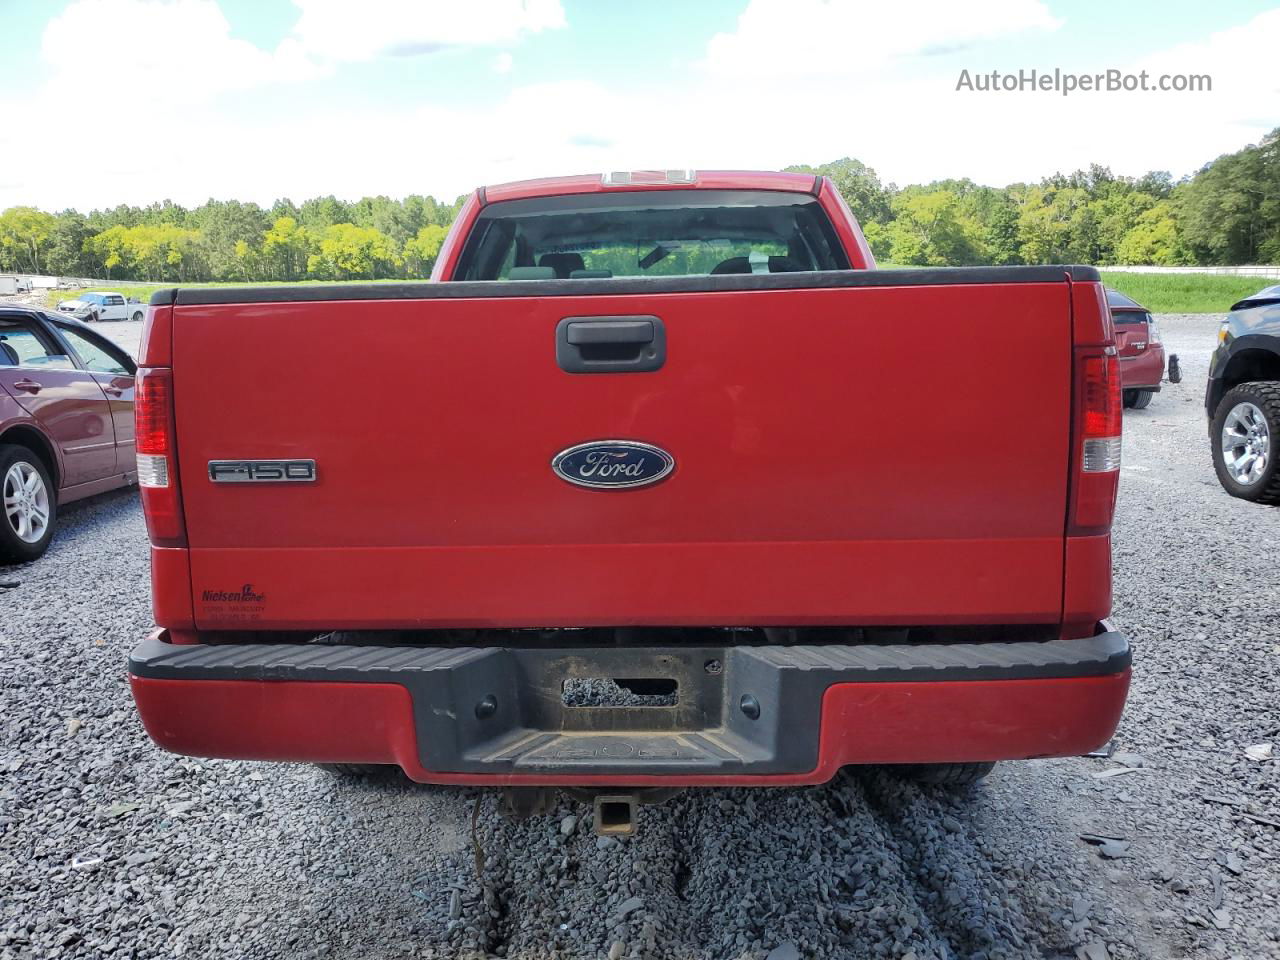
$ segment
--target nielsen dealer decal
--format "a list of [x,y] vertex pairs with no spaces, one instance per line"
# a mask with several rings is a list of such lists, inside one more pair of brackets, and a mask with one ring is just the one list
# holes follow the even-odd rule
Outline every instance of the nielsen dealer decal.
[[202,601],[207,602],[225,602],[262,603],[266,599],[264,594],[255,593],[252,584],[245,584],[240,591],[236,592],[205,590],[202,594]]
[[203,590],[200,595],[204,614],[219,620],[234,620],[247,621],[260,619],[265,611],[266,595],[256,591],[252,583],[246,583],[237,591],[215,590]]

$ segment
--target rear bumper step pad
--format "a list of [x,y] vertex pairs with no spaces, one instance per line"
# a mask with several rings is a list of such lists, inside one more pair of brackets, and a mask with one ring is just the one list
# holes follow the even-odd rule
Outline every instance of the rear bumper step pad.
[[[845,764],[977,761],[1079,754],[1104,743],[1113,733],[1127,692],[1130,656],[1127,638],[1101,623],[1095,637],[1050,642],[931,645],[761,646],[554,649],[381,647],[304,645],[173,645],[161,630],[138,646],[130,660],[131,683],[145,727],[166,749],[195,755],[274,760],[397,763],[417,781],[458,783],[645,784],[811,783],[825,781]],[[561,695],[566,678],[662,678],[677,682],[674,706],[567,706]]]

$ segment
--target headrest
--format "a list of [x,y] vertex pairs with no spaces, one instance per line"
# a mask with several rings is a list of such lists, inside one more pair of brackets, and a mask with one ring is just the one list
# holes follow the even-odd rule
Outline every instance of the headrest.
[[573,271],[583,269],[585,265],[581,254],[569,252],[570,253],[550,253],[544,254],[538,259],[539,266],[552,268],[555,272],[556,277],[562,279],[569,278]]
[[792,258],[785,256],[770,256],[766,258],[762,255],[754,254],[755,259],[748,257],[734,257],[721,262],[711,270],[711,275],[736,274],[744,274],[756,272],[767,272],[772,273],[801,271],[800,267]]
[[723,261],[714,267],[711,271],[711,275],[736,274],[748,274],[752,272],[750,262],[747,257],[735,257]]
[[544,280],[556,278],[555,270],[549,266],[519,266],[508,269],[507,280]]
[[20,359],[14,348],[0,339],[0,361],[6,365],[17,366],[20,364]]

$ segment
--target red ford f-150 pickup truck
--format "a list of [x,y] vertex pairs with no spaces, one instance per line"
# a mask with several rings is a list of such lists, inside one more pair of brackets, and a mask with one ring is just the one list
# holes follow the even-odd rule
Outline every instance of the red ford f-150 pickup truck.
[[137,425],[138,469],[152,549],[156,630],[130,658],[131,685],[146,729],[163,748],[200,756],[396,766],[418,782],[502,786],[516,809],[558,787],[598,798],[597,829],[629,829],[634,803],[678,786],[819,784],[850,764],[895,764],[932,780],[972,780],[994,761],[1087,753],[1113,735],[1129,685],[1130,644],[1111,624],[1110,535],[1120,456],[1120,378],[1111,316],[1095,270],[1069,266],[880,270],[831,181],[801,174],[662,171],[533,181],[478,189],[461,209],[429,283],[167,290],[153,297],[140,354]]

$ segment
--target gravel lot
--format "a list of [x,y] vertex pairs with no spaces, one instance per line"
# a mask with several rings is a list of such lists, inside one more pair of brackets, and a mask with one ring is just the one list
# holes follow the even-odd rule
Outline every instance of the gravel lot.
[[[57,543],[39,563],[0,571],[0,625],[0,957],[204,957],[813,958],[842,957],[940,958],[1280,957],[1280,765],[1248,757],[1246,747],[1280,741],[1279,510],[1232,500],[1220,490],[1209,461],[1201,404],[1214,317],[1164,317],[1165,342],[1183,358],[1185,382],[1160,394],[1146,411],[1126,411],[1125,463],[1116,536],[1116,619],[1136,643],[1135,685],[1111,760],[1081,758],[1005,765],[965,797],[900,783],[875,771],[854,773],[820,789],[703,790],[643,811],[637,838],[599,840],[591,833],[588,808],[567,800],[553,817],[516,824],[496,817],[493,798],[483,798],[476,834],[485,864],[479,879],[470,822],[475,794],[389,782],[345,782],[311,767],[192,760],[163,754],[147,740],[133,712],[124,675],[125,654],[150,626],[144,526],[133,493],[118,493],[67,508]],[[135,347],[133,324],[114,324],[102,330]]]

